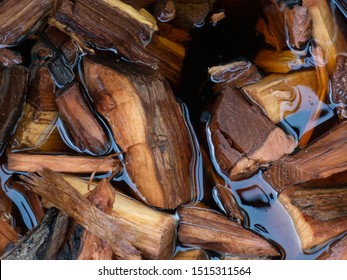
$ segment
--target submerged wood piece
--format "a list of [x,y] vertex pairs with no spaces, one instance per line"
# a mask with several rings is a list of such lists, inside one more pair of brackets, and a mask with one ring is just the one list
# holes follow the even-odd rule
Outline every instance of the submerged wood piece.
[[86,47],[86,42],[92,42],[99,47],[108,49],[113,48],[117,50],[119,54],[134,62],[139,62],[158,70],[172,82],[177,85],[179,79],[185,53],[184,47],[163,37],[152,34],[157,30],[157,26],[153,17],[143,9],[138,11],[121,1],[115,0],[105,0],[96,2],[89,0],[82,0],[77,2],[70,0],[61,0],[56,6],[54,13],[55,20],[51,20],[51,24],[66,32]]
[[216,185],[214,188],[213,192],[220,202],[223,209],[226,215],[228,216],[242,226],[244,219],[241,209],[237,203],[235,198],[231,191],[228,187],[220,185]]
[[82,151],[86,150],[97,155],[105,154],[109,149],[111,144],[105,132],[91,111],[77,83],[72,83],[58,93],[56,100],[57,105],[65,125],[66,125],[75,145]]
[[[140,259],[141,257],[139,251],[130,243],[133,238],[132,233],[128,231],[128,226],[116,217],[104,213],[95,207],[88,199],[84,197],[67,182],[64,179],[61,175],[49,169],[42,169],[37,175],[31,174],[27,176],[21,176],[21,179],[25,182],[27,187],[39,195],[45,198],[57,206],[56,207],[70,216],[78,223],[86,229],[103,240],[107,241],[111,246],[115,255],[122,259]],[[125,237],[124,232],[128,233]]]
[[190,170],[192,152],[192,147],[189,141],[189,132],[180,109],[166,80],[161,76],[156,74],[149,68],[143,68],[137,65],[121,63],[106,62],[96,58],[85,57],[83,61],[84,65],[84,78],[97,110],[108,122],[118,145],[125,153],[125,163],[128,174],[137,187],[140,194],[150,205],[161,208],[172,209],[191,200],[194,190],[190,181],[191,177]]
[[183,29],[178,28],[169,23],[158,23],[159,29],[157,33],[158,35],[166,38],[170,41],[171,41],[175,42],[179,44],[186,45],[190,42],[191,38],[189,32]]
[[180,208],[178,212],[180,218],[180,222],[178,230],[178,238],[182,245],[187,246],[197,246],[203,249],[210,250],[220,253],[233,254],[241,257],[260,256],[269,256],[274,257],[279,256],[279,253],[273,245],[264,239],[245,229],[241,226],[222,215],[214,210],[192,207]]
[[[11,217],[12,207],[12,202],[5,193],[1,187],[0,189],[0,220],[2,220],[10,224],[12,224],[13,220],[12,215]],[[2,184],[1,179],[0,180],[0,184]]]
[[203,250],[197,249],[192,249],[194,250],[181,251],[177,253],[173,259],[174,260],[209,260],[209,257],[207,253]]
[[[116,193],[111,214],[119,219],[128,226],[129,232],[131,232],[133,236],[132,244],[140,251],[142,256],[146,259],[170,259],[174,251],[174,241],[176,229],[176,221],[174,217],[166,213],[155,210],[117,191]],[[71,176],[64,176],[64,179],[72,185],[77,191],[83,195],[86,195],[89,191],[88,182]],[[94,188],[95,184],[90,184],[90,189]]]
[[278,198],[292,217],[296,230],[300,238],[302,250],[307,252],[315,246],[323,245],[333,238],[347,231],[347,186],[325,187],[327,186],[317,187],[297,187],[293,186],[287,188],[281,192]]
[[347,153],[345,152],[347,147],[347,123],[342,123],[323,137],[317,141],[293,155],[276,161],[270,169],[263,174],[264,179],[268,182],[279,192],[285,188],[286,186],[300,184],[311,181],[321,179],[328,178],[333,175],[341,173],[347,170]]
[[274,47],[276,51],[281,51],[287,47],[285,29],[285,18],[284,14],[280,9],[278,5],[274,3],[270,3],[263,8],[266,19],[260,18],[256,26],[257,31],[263,34],[265,38],[266,43]]
[[[217,66],[211,67],[208,71],[211,80],[216,83],[215,87],[223,87],[227,86],[239,88],[246,86],[246,85],[254,83],[260,80],[262,77],[255,66],[250,62],[246,60],[238,60],[228,64]],[[221,85],[218,84],[221,83]]]
[[19,1],[13,0],[5,0],[1,1],[0,18],[0,24],[1,28],[0,33],[0,45],[13,45],[17,44],[36,29],[42,20],[47,16],[50,11],[52,7],[52,0],[23,0]]
[[29,232],[17,242],[13,248],[1,257],[2,260],[47,260],[54,259],[57,254],[60,247],[64,240],[68,222],[68,217],[54,208],[50,208],[46,213],[40,224]]
[[309,11],[305,6],[296,5],[290,9],[288,7],[284,9],[285,21],[285,26],[288,33],[289,45],[297,49],[302,49],[310,39],[312,35],[312,20]]
[[304,59],[297,57],[292,51],[288,50],[280,51],[274,51],[265,49],[260,51],[257,55],[254,60],[255,65],[260,68],[264,71],[268,73],[287,73],[293,70],[297,70],[304,66],[305,63]]
[[154,15],[156,19],[162,22],[166,22],[170,21],[174,19],[176,15],[176,5],[174,0],[157,0],[155,1],[154,10]]
[[329,249],[328,249],[317,258],[319,260],[347,260],[347,235],[336,241],[331,245],[330,245]]
[[327,68],[328,72],[331,74],[335,66],[336,62],[336,55],[340,52],[345,52],[347,47],[346,42],[341,32],[337,27],[334,22],[334,17],[332,13],[329,5],[329,1],[313,0],[303,0],[303,6],[307,7],[310,13],[311,18],[313,23],[312,30],[313,37],[318,45],[324,49],[324,54],[326,58]]
[[20,54],[11,50],[4,48],[2,49],[0,49],[0,66],[6,67],[11,65],[14,64],[22,64],[22,58]]
[[216,158],[223,172],[232,180],[245,178],[253,174],[261,166],[267,166],[272,162],[292,152],[296,146],[296,142],[294,138],[285,134],[280,128],[275,126],[269,119],[263,115],[257,107],[249,104],[236,89],[229,88],[225,88],[224,92],[218,97],[212,109],[213,114],[210,125]]
[[285,75],[275,74],[267,76],[257,83],[244,87],[242,90],[251,100],[257,104],[273,123],[277,123],[289,116],[301,110],[306,110],[310,103],[318,103],[319,101],[316,95],[319,86],[317,81],[316,72],[312,70],[307,70]]
[[[87,230],[83,232],[82,241],[83,245],[81,250],[77,259],[82,260],[87,260],[91,259],[96,260],[111,260],[113,252],[111,247],[106,241],[102,240]],[[93,191],[88,195],[88,199],[101,211],[107,214],[111,214],[115,198],[115,193],[110,184],[106,179],[102,179]]]
[[48,168],[52,170],[57,172],[74,173],[82,173],[105,172],[120,170],[120,162],[118,159],[98,157],[78,156],[56,155],[27,154],[24,153],[8,153],[8,169],[13,171],[17,171],[34,172],[40,171],[44,168]]
[[176,17],[174,21],[174,24],[181,28],[187,29],[191,29],[195,26],[198,26],[204,23],[205,19],[208,14],[210,10],[212,5],[211,5],[209,0],[175,0],[176,6]]
[[78,56],[78,48],[71,38],[65,33],[56,28],[52,26],[49,26],[45,29],[44,34],[47,38],[53,45],[64,57],[69,64],[74,64]]
[[9,244],[13,243],[18,239],[18,235],[14,229],[6,222],[0,218],[0,256],[2,256],[6,248]]
[[11,135],[14,131],[17,123],[22,114],[23,107],[27,88],[28,74],[25,68],[21,66],[14,65],[2,70],[0,68],[0,114],[1,118],[0,127],[0,156]]
[[337,113],[339,117],[340,120],[343,120],[347,118],[347,57],[345,56],[339,55],[336,59],[336,65],[332,74],[331,82],[332,88],[332,100],[337,106]]

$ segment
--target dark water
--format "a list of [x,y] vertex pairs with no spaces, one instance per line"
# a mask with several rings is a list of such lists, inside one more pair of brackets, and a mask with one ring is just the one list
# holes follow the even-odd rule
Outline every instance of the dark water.
[[[201,115],[215,99],[212,89],[213,83],[207,78],[207,71],[209,67],[229,62],[235,59],[242,57],[252,61],[259,50],[267,47],[261,35],[256,34],[255,25],[262,13],[259,3],[251,0],[237,1],[217,0],[212,12],[224,11],[227,17],[215,25],[207,23],[192,30],[192,41],[187,47],[187,55],[184,65],[182,87],[180,91],[175,92],[176,97],[181,101],[181,108],[187,128],[190,132],[190,141],[194,154],[191,163],[191,183],[195,192],[192,196],[197,198],[191,204],[202,201],[214,208],[222,211],[223,207],[213,187],[204,180],[202,158],[199,146],[199,142],[208,151],[215,169],[231,188],[230,193],[234,195],[245,214],[246,218],[244,226],[271,241],[281,250],[283,259],[315,259],[325,248],[318,248],[309,255],[301,251],[300,242],[291,219],[287,212],[277,199],[277,194],[269,184],[263,180],[261,171],[250,179],[236,182],[229,180],[221,171],[215,158],[208,123],[201,123],[200,119]],[[9,181],[17,177],[6,170],[6,154],[0,158],[0,175],[1,187],[14,204],[13,217],[22,234],[29,230],[38,223],[39,219],[28,193],[23,188],[10,188]],[[334,105],[328,101],[323,104],[322,113],[317,120],[310,122],[312,108],[301,107],[301,114],[292,115],[280,124],[299,140],[309,129],[313,129],[312,139],[318,137],[336,124],[336,118],[334,111]],[[105,155],[121,152],[112,138],[112,134],[104,119],[95,112],[82,75],[80,61],[72,71],[75,77],[79,82],[89,103],[92,111],[111,139],[112,145]],[[124,166],[122,173],[116,175],[113,180],[114,185],[121,186],[128,195],[132,195],[145,202],[145,200],[131,181]],[[62,122],[58,121],[56,125],[69,153],[93,155],[88,151],[81,151],[75,146]],[[14,49],[24,52],[26,66],[31,65],[33,59],[29,50],[35,45],[30,39]],[[108,54],[111,59],[121,59],[113,52],[104,51],[99,51]],[[111,174],[97,174],[96,178],[106,177]],[[217,254],[211,253],[212,258],[218,258]],[[292,0],[286,4],[292,4],[297,1]],[[58,82],[57,88],[61,87],[62,82]],[[179,246],[177,250],[187,250]],[[305,104],[315,104],[309,101]],[[337,12],[337,17],[342,15]]]

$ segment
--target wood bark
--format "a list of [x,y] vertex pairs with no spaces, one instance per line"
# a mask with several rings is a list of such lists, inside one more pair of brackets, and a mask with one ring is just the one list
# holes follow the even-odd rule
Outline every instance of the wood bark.
[[19,240],[12,249],[5,253],[1,258],[3,260],[47,260],[54,259],[58,252],[64,240],[67,228],[68,221],[68,217],[54,208],[50,208],[46,213],[40,224],[34,228]]
[[293,155],[276,161],[270,169],[266,172],[263,175],[266,181],[270,183],[278,192],[282,191],[286,186],[301,184],[315,180],[329,178],[335,174],[344,173],[347,169],[347,155],[345,151],[347,147],[347,123],[342,123],[317,141]]
[[150,205],[161,208],[172,209],[191,200],[194,189],[190,181],[191,177],[190,170],[191,158],[193,150],[189,138],[189,132],[179,107],[168,84],[161,76],[156,74],[150,69],[123,63],[106,63],[102,60],[86,57],[84,61],[84,76],[88,90],[93,99],[97,111],[106,119],[112,130],[116,142],[125,153],[125,162],[127,171],[139,192]]
[[0,17],[0,24],[1,28],[0,33],[0,45],[14,45],[19,43],[26,37],[32,33],[49,13],[52,7],[52,0],[22,0],[19,2],[15,0],[5,0],[1,2]]
[[331,80],[332,92],[332,100],[337,106],[337,113],[341,121],[347,118],[347,57],[340,55],[336,57],[336,65],[332,74]]
[[74,173],[82,173],[105,172],[120,170],[120,164],[119,160],[109,158],[97,157],[79,156],[57,155],[28,154],[23,153],[8,153],[8,166],[9,170],[15,171],[34,172],[40,171],[44,168],[48,168],[52,170],[57,172]]
[[260,166],[267,166],[272,162],[293,151],[296,146],[296,142],[293,137],[285,134],[280,128],[275,126],[268,118],[263,115],[257,107],[249,104],[242,96],[239,92],[231,88],[225,88],[224,92],[218,97],[212,108],[213,113],[210,126],[215,152],[216,158],[223,172],[232,180],[241,179],[253,175]]
[[274,257],[279,256],[279,254],[275,247],[264,239],[245,229],[236,223],[215,211],[208,209],[190,207],[187,207],[179,209],[178,213],[180,217],[180,222],[178,230],[178,238],[182,245],[187,246],[197,246],[203,249],[210,250],[224,254],[230,254],[237,255],[241,257],[258,256],[269,256]]

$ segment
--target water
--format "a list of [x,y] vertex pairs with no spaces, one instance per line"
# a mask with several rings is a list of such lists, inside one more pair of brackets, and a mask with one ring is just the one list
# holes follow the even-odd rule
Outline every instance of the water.
[[[263,179],[261,169],[255,176],[243,181],[232,181],[223,174],[216,161],[208,123],[201,124],[200,119],[202,113],[216,99],[211,89],[214,84],[207,78],[207,71],[209,67],[228,62],[237,58],[242,57],[252,61],[259,50],[266,48],[263,38],[257,34],[254,27],[262,12],[260,6],[257,1],[239,1],[217,0],[212,13],[224,10],[227,17],[216,24],[202,23],[195,27],[191,33],[193,39],[187,49],[187,57],[185,61],[181,90],[175,92],[181,107],[182,115],[189,133],[189,142],[193,151],[190,169],[193,200],[187,205],[193,205],[201,200],[210,206],[223,212],[222,204],[209,182],[205,180],[200,149],[200,144],[209,150],[211,159],[215,169],[230,187],[229,191],[235,198],[245,214],[245,221],[244,226],[267,239],[278,247],[282,254],[281,259],[315,259],[322,251],[327,249],[329,244],[323,248],[315,248],[310,254],[303,252],[291,218],[286,210],[277,199],[277,194],[269,184]],[[336,124],[335,105],[328,100],[321,102],[311,90],[303,86],[299,86],[301,93],[297,95],[294,101],[297,108],[295,114],[287,113],[285,118],[279,125],[299,140],[307,133],[313,131],[311,141],[317,138]],[[14,226],[23,234],[38,223],[42,215],[34,197],[18,184],[11,184],[18,174],[13,174],[6,169],[6,153],[0,159],[0,175],[1,187],[14,204],[13,212],[7,214],[12,217]],[[74,74],[84,91],[85,96],[93,113],[110,137],[112,144],[110,148],[104,155],[108,155],[121,152],[113,138],[112,133],[106,122],[93,108],[92,100],[88,92],[82,74],[81,63],[82,53],[75,69],[68,68],[67,83]],[[139,192],[127,173],[124,163],[122,171],[113,178],[112,183],[129,195],[134,197],[146,204],[146,200]],[[62,122],[58,121],[55,128],[59,130],[61,138],[67,148],[59,152],[72,154],[93,155],[89,152],[80,150],[75,146]],[[34,44],[30,38],[14,49],[22,52],[25,57],[25,65],[29,66],[35,58],[31,56],[30,51]],[[110,59],[121,60],[116,50],[97,50],[97,54],[107,54]],[[316,118],[312,118],[312,111],[320,104],[322,109],[321,114]],[[95,175],[96,179],[107,177],[112,173]],[[58,89],[66,82],[55,79]],[[305,64],[305,68],[312,66],[312,60],[308,59]],[[211,258],[220,258],[218,254],[210,252]],[[337,19],[341,22],[341,15],[335,10]],[[292,108],[287,107],[282,110],[290,112]],[[176,251],[188,249],[178,246]],[[290,5],[297,1],[286,1]],[[144,38],[144,44],[148,43],[148,38]],[[124,161],[122,153],[119,158]],[[88,179],[88,175],[84,175],[84,179]]]

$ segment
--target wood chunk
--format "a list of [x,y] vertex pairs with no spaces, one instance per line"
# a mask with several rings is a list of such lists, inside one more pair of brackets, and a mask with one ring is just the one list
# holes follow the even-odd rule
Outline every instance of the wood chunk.
[[58,97],[56,99],[57,106],[64,122],[72,138],[74,143],[80,150],[85,151],[85,150],[97,155],[105,154],[110,148],[111,144],[104,130],[91,111],[77,83],[72,83],[58,93]]
[[302,49],[310,39],[312,35],[312,20],[309,11],[305,6],[296,5],[290,9],[288,7],[284,9],[285,21],[285,26],[288,33],[289,44],[294,48],[298,49]]
[[67,34],[52,26],[49,26],[45,29],[44,34],[47,38],[53,45],[56,49],[60,51],[66,60],[69,64],[74,64],[78,56],[78,48],[76,45]]
[[230,187],[228,185],[228,187],[220,185],[216,185],[213,190],[215,196],[219,201],[226,215],[241,225],[243,224],[244,218],[241,210],[234,196],[231,191]]
[[326,252],[323,253],[316,259],[321,260],[347,260],[347,235],[345,235],[345,236],[333,243]]
[[83,62],[84,66],[84,76],[88,90],[93,99],[96,109],[108,122],[118,145],[125,153],[125,161],[127,172],[141,194],[150,205],[161,208],[172,209],[191,200],[192,192],[190,167],[193,150],[189,138],[189,132],[179,107],[167,82],[150,69],[124,63],[105,62],[100,59],[85,57]]
[[0,45],[16,45],[35,30],[42,21],[48,14],[52,7],[52,0],[22,0],[19,2],[16,0],[5,0],[1,2],[0,17],[0,24],[1,28],[0,33]]
[[332,175],[341,173],[347,170],[347,155],[345,151],[347,147],[347,123],[342,123],[323,137],[317,141],[293,155],[276,161],[270,169],[262,175],[266,181],[270,183],[278,192],[282,191],[286,186],[300,184],[314,180],[322,179],[331,177]]
[[22,58],[20,54],[11,50],[4,48],[2,49],[0,49],[0,66],[7,67],[14,64],[22,64]]
[[321,245],[321,246],[333,238],[343,233],[347,230],[347,186],[325,187],[326,186],[318,187],[297,187],[293,186],[287,188],[281,192],[278,198],[292,217],[296,230],[300,238],[302,250],[307,252],[314,247]]
[[36,172],[40,171],[44,168],[48,168],[56,172],[75,173],[111,172],[110,171],[120,170],[120,161],[112,158],[111,158],[80,156],[56,155],[26,154],[24,153],[8,153],[8,169],[14,171]]
[[343,120],[347,118],[347,57],[342,55],[336,56],[336,65],[332,74],[331,82],[332,88],[332,100],[337,106],[337,112],[340,120]]
[[[251,62],[244,60],[238,60],[224,65],[216,66],[209,68],[208,73],[211,80],[217,84],[217,88],[220,82],[221,83],[220,87],[224,87],[227,86],[239,88],[246,86],[246,85],[254,83],[260,80],[262,77],[255,66]],[[221,90],[219,87],[215,90]]]
[[273,3],[271,3],[262,8],[266,19],[260,18],[256,26],[257,31],[263,34],[265,38],[266,43],[274,47],[276,51],[281,51],[287,47],[285,29],[285,18],[284,14],[280,9],[278,5]]
[[21,66],[13,65],[13,66],[6,68],[3,70],[0,69],[0,114],[1,118],[0,127],[0,156],[10,137],[13,133],[15,129],[16,125],[22,114],[23,107],[27,88],[28,74],[25,68]]
[[277,51],[267,50],[265,49],[260,51],[257,55],[254,60],[255,65],[260,68],[264,71],[268,73],[287,73],[293,70],[297,70],[304,66],[305,62],[304,59],[297,57],[291,50]]
[[[12,209],[12,202],[5,193],[3,189],[1,187],[0,189],[0,220],[2,220],[10,224],[12,224],[13,220],[11,215]],[[0,184],[2,184],[1,179],[0,180]]]
[[157,30],[157,26],[153,17],[143,9],[138,11],[121,1],[115,0],[112,1],[108,0],[99,1],[83,0],[76,2],[72,0],[61,0],[56,6],[54,12],[54,19],[49,22],[61,30],[68,33],[83,46],[90,50],[85,43],[92,42],[98,47],[107,49],[112,48],[116,49],[120,55],[134,62],[139,62],[158,70],[166,76],[172,83],[177,84],[179,79],[185,53],[184,47],[163,37],[152,34]]
[[324,50],[324,54],[326,58],[326,66],[329,73],[331,74],[334,68],[336,63],[335,59],[337,54],[340,52],[345,52],[347,48],[347,45],[343,35],[334,22],[334,17],[332,14],[328,1],[314,0],[303,0],[303,6],[307,7],[313,22],[312,31],[313,38],[315,39],[317,45],[321,46]]
[[[67,182],[63,178],[60,174],[54,172],[49,169],[41,169],[43,170],[36,173],[39,175],[30,174],[27,176],[21,176],[21,178],[26,184],[28,188],[57,206],[58,209],[65,212],[70,216],[78,223],[86,229],[103,240],[107,241],[111,246],[115,255],[122,259],[140,259],[140,252],[131,244],[132,236],[131,232],[128,229],[127,225],[115,217],[104,213],[95,207],[88,199],[84,197]],[[124,236],[123,232],[127,232],[127,236]]]
[[[111,214],[128,226],[129,230],[133,236],[132,244],[140,251],[142,256],[147,259],[170,259],[174,251],[174,241],[176,230],[176,221],[174,217],[166,213],[155,210],[121,193],[116,191],[116,195]],[[89,183],[75,177],[68,176],[64,176],[64,179],[72,185],[77,191],[83,195],[86,195],[89,191],[88,185]],[[96,184],[90,183],[90,189],[95,188]]]
[[194,250],[181,251],[177,253],[173,259],[174,260],[209,260],[209,257],[207,253],[203,250],[197,249],[192,249]]
[[6,222],[0,218],[0,256],[3,255],[4,252],[6,248],[9,244],[13,243],[18,239],[18,235],[14,229]]
[[230,88],[225,88],[225,90],[217,99],[212,109],[213,114],[210,125],[215,150],[216,158],[223,172],[232,180],[239,179],[252,175],[261,166],[265,166],[287,154],[290,154],[296,146],[296,142],[293,137],[286,135],[280,128],[276,126],[262,114],[258,108],[249,104],[237,90]]
[[157,33],[159,36],[167,38],[170,41],[172,41],[182,45],[186,45],[190,42],[191,38],[189,32],[183,29],[177,28],[172,25],[168,23],[164,23],[158,22],[159,29]]
[[173,23],[177,26],[188,30],[193,28],[194,26],[198,26],[204,23],[205,19],[209,12],[211,8],[211,6],[208,0],[176,0],[176,17]]
[[[106,241],[102,240],[90,232],[84,230],[82,238],[82,248],[77,259],[82,260],[90,260],[88,259],[97,260],[112,260],[112,255],[113,253],[112,248]],[[90,200],[98,209],[107,214],[111,214],[115,198],[115,193],[111,186],[109,182],[104,178],[88,196],[88,200]]]
[[46,213],[40,224],[29,232],[17,242],[13,248],[1,257],[2,260],[47,260],[54,259],[64,240],[67,228],[68,221],[68,217],[54,208],[50,208]]
[[170,21],[174,19],[176,15],[176,6],[175,1],[171,0],[157,0],[155,1],[154,10],[154,15],[156,19],[162,22],[166,22]]
[[275,247],[264,239],[245,229],[236,223],[230,220],[224,216],[213,210],[193,207],[187,207],[179,209],[178,213],[180,217],[180,222],[178,230],[178,238],[182,245],[187,246],[197,246],[203,249],[210,250],[220,253],[233,254],[241,257],[260,256],[269,256],[274,257],[279,256],[279,254]]
[[295,72],[292,74],[285,75],[275,74],[267,76],[257,83],[255,84],[246,86],[242,90],[251,100],[257,104],[273,123],[278,123],[289,116],[303,110],[307,111],[315,103],[320,102],[316,95],[316,91],[318,90],[318,84],[316,72],[312,70],[307,70],[305,71]]

